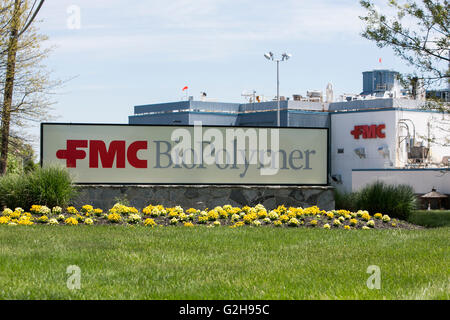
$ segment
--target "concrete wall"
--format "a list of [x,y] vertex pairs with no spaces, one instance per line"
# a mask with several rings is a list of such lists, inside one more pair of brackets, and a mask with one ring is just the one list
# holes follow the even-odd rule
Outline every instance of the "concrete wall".
[[333,187],[287,186],[240,186],[218,185],[105,185],[78,185],[79,193],[73,204],[77,206],[88,204],[107,210],[113,206],[116,198],[121,198],[126,195],[132,206],[141,209],[150,204],[156,205],[161,204],[168,207],[179,205],[185,208],[193,207],[198,209],[211,208],[228,204],[235,206],[255,205],[261,202],[267,209],[272,209],[279,205],[306,207],[316,205],[325,210],[331,210],[335,208]]

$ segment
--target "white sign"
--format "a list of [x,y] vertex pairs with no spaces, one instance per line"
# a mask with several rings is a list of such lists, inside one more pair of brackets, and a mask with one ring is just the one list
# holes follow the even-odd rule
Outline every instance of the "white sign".
[[302,185],[327,185],[327,173],[328,129],[311,128],[267,128],[245,127],[217,127],[201,126],[200,122],[192,126],[181,126],[77,124],[44,123],[41,127],[41,165],[59,164],[67,168],[73,175],[76,183],[116,184],[258,184],[281,185],[287,184]]

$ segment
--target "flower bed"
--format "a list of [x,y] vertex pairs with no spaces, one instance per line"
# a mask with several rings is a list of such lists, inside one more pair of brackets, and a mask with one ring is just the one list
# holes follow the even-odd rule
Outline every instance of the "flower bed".
[[404,221],[393,219],[381,213],[376,213],[372,216],[366,211],[360,210],[356,212],[341,210],[323,211],[316,206],[305,208],[279,206],[272,210],[267,210],[263,205],[259,204],[253,207],[245,206],[241,208],[228,205],[202,210],[191,208],[185,210],[179,206],[168,208],[161,205],[150,205],[140,210],[117,203],[107,213],[101,209],[86,205],[78,209],[72,206],[64,209],[57,207],[51,209],[45,206],[33,205],[27,213],[22,208],[10,209],[4,209],[0,218],[0,224],[9,225],[23,225],[30,226],[35,224],[52,225],[66,225],[71,226],[109,224],[128,225],[142,225],[150,228],[168,226],[192,227],[199,226],[214,227],[225,226],[236,228],[247,226],[252,227],[305,228],[342,229],[348,230],[355,229],[361,229],[368,230],[372,229],[403,228],[414,229],[418,227]]

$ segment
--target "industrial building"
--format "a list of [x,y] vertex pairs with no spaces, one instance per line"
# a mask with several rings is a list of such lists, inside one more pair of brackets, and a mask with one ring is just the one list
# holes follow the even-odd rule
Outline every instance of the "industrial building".
[[[412,185],[418,194],[424,194],[434,188],[443,193],[450,194],[450,170],[449,166],[450,150],[449,134],[450,130],[450,116],[433,110],[424,109],[424,96],[414,99],[399,91],[395,78],[396,72],[387,70],[376,70],[363,73],[363,91],[361,95],[355,95],[348,99],[350,95],[342,96],[339,102],[331,102],[332,92],[327,88],[327,98],[323,100],[321,92],[309,92],[305,98],[293,94],[293,99],[285,98],[280,99],[280,127],[306,127],[329,128],[330,136],[329,154],[330,170],[329,182],[339,189],[347,191],[357,190],[370,182],[381,180],[391,183],[404,183]],[[246,103],[223,103],[207,101],[197,101],[191,97],[185,101],[135,106],[134,114],[129,117],[129,124],[148,124],[193,125],[195,121],[200,121],[205,125],[247,126],[277,126],[277,101],[258,102],[255,98]]]

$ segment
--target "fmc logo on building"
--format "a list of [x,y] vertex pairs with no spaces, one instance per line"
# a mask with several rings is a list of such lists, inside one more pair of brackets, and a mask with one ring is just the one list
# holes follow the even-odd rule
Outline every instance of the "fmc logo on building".
[[379,125],[356,125],[352,131],[350,132],[354,137],[354,139],[359,139],[362,134],[362,139],[368,139],[385,138],[385,132],[382,131],[386,128],[385,124],[381,124]]
[[41,125],[41,166],[56,164],[66,167],[74,178],[74,183],[105,184],[252,184],[275,185],[326,185],[328,172],[328,128],[283,128],[204,126],[197,124],[193,126],[77,124],[45,123]]

